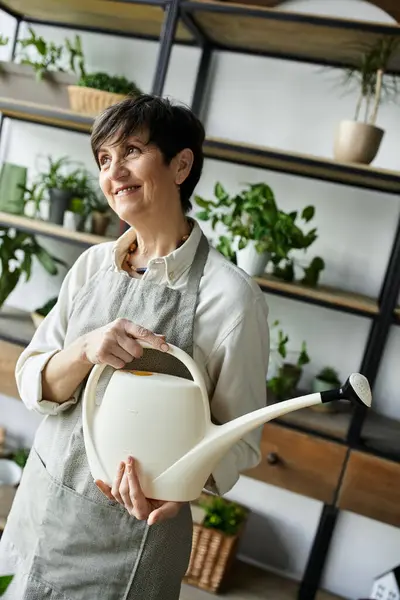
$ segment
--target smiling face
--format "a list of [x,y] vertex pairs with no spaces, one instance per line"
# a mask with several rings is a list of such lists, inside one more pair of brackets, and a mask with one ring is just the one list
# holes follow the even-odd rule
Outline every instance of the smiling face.
[[192,160],[190,151],[184,150],[175,157],[167,165],[161,152],[156,145],[147,142],[148,137],[145,133],[141,132],[128,137],[119,143],[113,143],[113,139],[104,143],[99,150],[97,156],[100,169],[99,180],[100,186],[110,206],[122,220],[132,225],[142,216],[165,215],[175,207],[180,206],[179,185],[183,182],[190,170]]

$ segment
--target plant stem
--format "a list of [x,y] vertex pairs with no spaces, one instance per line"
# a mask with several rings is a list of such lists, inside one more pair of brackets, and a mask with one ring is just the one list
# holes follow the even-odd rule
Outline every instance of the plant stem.
[[383,77],[383,70],[378,68],[377,75],[376,85],[375,92],[374,105],[372,115],[370,120],[370,124],[375,125],[377,118],[378,111],[380,103],[382,87]]
[[355,116],[355,121],[358,121],[361,108],[364,95],[363,96],[363,91],[361,90],[357,103],[356,107]]
[[370,94],[368,91],[366,98],[366,105],[364,122],[366,123],[368,122],[368,118],[370,105],[370,101],[371,99]]

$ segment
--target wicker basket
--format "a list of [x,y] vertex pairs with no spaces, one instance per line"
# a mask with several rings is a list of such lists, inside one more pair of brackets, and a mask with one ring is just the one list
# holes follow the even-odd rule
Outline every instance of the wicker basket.
[[236,554],[237,547],[239,540],[239,535],[229,536],[222,532],[194,523],[193,528],[192,550],[189,565],[184,578],[184,582],[210,592],[215,593],[221,591],[225,584],[231,566]]
[[68,87],[68,91],[70,107],[72,111],[90,116],[96,116],[102,112],[105,109],[117,103],[126,98],[126,95],[113,93],[87,87],[70,85]]

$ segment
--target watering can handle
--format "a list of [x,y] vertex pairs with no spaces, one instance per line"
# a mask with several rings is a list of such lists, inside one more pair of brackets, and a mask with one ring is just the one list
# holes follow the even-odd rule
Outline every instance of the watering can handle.
[[[99,459],[93,442],[91,425],[93,421],[96,408],[96,390],[99,379],[107,364],[97,364],[91,369],[84,392],[82,402],[82,421],[85,445],[87,453],[92,457],[91,463],[95,462],[98,464],[91,470],[96,472],[95,479],[101,479],[110,485],[104,468]],[[205,422],[207,425],[211,421],[209,401],[207,391],[201,371],[193,359],[185,352],[172,344],[168,344],[169,348],[167,353],[172,355],[185,365],[193,379],[194,382],[200,389],[203,405]],[[155,350],[154,346],[142,340],[136,340],[142,347]]]

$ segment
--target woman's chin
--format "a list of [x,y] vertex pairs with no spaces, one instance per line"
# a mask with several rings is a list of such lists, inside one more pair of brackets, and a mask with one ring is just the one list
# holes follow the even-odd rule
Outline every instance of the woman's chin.
[[119,202],[114,208],[115,211],[120,219],[130,224],[142,211],[141,203],[123,202]]

